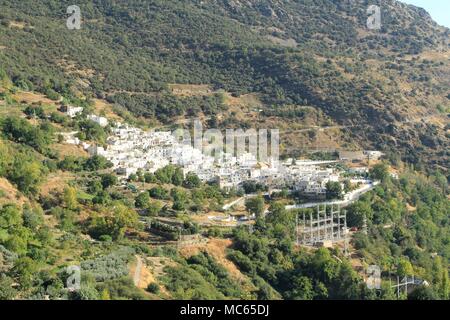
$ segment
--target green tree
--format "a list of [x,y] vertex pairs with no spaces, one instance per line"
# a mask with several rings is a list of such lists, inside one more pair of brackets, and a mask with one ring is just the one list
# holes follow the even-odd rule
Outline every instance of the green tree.
[[397,265],[397,275],[401,277],[412,276],[414,273],[413,267],[410,261],[404,258],[400,258]]
[[135,205],[137,208],[144,209],[148,208],[148,207],[150,204],[150,197],[148,192],[141,192],[135,199]]
[[88,184],[88,192],[94,195],[102,191],[103,190],[103,186],[101,181],[97,180],[90,180]]
[[18,292],[17,291],[13,286],[15,281],[11,278],[3,274],[0,274],[0,300],[11,300],[15,298]]
[[336,199],[341,199],[343,195],[342,193],[343,193],[341,184],[338,182],[329,181],[326,185],[326,193],[327,199],[331,199],[329,200]]
[[311,300],[314,298],[314,294],[313,285],[311,279],[307,277],[303,276],[298,276],[293,278],[292,280],[292,284],[294,289],[291,290],[290,295],[289,293],[291,299],[296,300]]
[[144,175],[144,179],[145,183],[156,183],[157,181],[157,180],[154,174],[147,172]]
[[161,186],[157,186],[149,190],[149,193],[151,197],[155,199],[166,200],[169,198],[169,193],[166,189]]
[[118,183],[118,179],[115,175],[111,174],[105,174],[101,176],[101,183],[104,189],[107,189],[111,187],[116,185]]
[[8,176],[9,179],[13,181],[22,192],[30,194],[34,194],[38,192],[39,185],[43,179],[45,173],[44,169],[40,163],[36,161],[26,159],[26,158],[19,156],[14,160],[13,167]]
[[112,214],[103,216],[98,216],[93,218],[90,227],[90,234],[97,238],[99,238],[104,235],[109,235],[115,240],[122,239],[125,233],[128,228],[133,228],[137,227],[139,222],[137,213],[134,210],[119,202],[114,203],[113,210]]
[[85,171],[94,171],[106,169],[112,167],[112,163],[108,161],[105,157],[96,155],[86,160],[83,166]]
[[389,173],[387,164],[383,163],[379,163],[381,164],[377,164],[372,168],[370,169],[369,174],[372,179],[377,180],[384,182],[389,177]]
[[25,114],[30,117],[37,117],[35,118],[45,119],[46,117],[46,115],[43,108],[40,106],[27,106],[24,111]]
[[8,229],[17,228],[23,224],[23,221],[21,212],[17,206],[10,204],[2,207],[0,207],[0,229]]
[[409,294],[408,295],[408,300],[438,300],[438,296],[437,295],[431,287],[424,286],[422,285],[415,289]]
[[344,182],[344,192],[347,193],[351,191],[352,189],[352,184],[350,180],[346,179]]
[[151,201],[148,206],[147,209],[148,215],[151,216],[157,216],[160,211],[162,210],[162,206],[160,202],[158,201]]
[[117,237],[123,237],[124,233],[127,228],[133,228],[137,227],[138,223],[138,216],[136,212],[122,203],[117,203],[114,207],[114,216],[113,222],[118,229]]
[[20,257],[16,262],[12,270],[13,274],[19,279],[19,283],[22,289],[26,289],[31,287],[37,271],[37,266],[35,262],[31,258],[27,257]]
[[64,203],[67,209],[71,210],[75,210],[78,208],[77,191],[75,188],[69,186],[64,189],[63,197]]
[[176,186],[181,186],[184,180],[184,176],[183,171],[182,169],[177,167],[174,172],[171,180],[173,185],[174,184]]
[[261,217],[264,212],[264,207],[265,203],[264,199],[260,194],[259,196],[252,198],[247,199],[245,203],[246,209],[249,213],[254,214],[257,218]]
[[154,283],[150,283],[147,288],[147,291],[154,294],[159,294],[160,290],[160,288],[158,284],[153,282]]
[[93,121],[89,120],[84,120],[77,123],[79,127],[81,132],[80,132],[78,137],[83,140],[88,139],[86,140],[94,141],[100,144],[104,144],[106,141],[107,135],[104,129],[100,125]]
[[107,300],[111,300],[111,297],[109,292],[107,288],[103,289],[100,296],[100,300],[107,301]]
[[99,293],[93,284],[85,284],[83,283],[79,291],[75,292],[73,299],[78,300],[87,300],[91,301],[93,300],[97,300],[101,297]]
[[10,89],[11,88],[13,84],[6,72],[2,69],[0,67],[0,87],[2,87],[6,89]]
[[201,181],[198,176],[194,173],[191,172],[187,174],[183,184],[184,187],[187,188],[191,189],[200,187],[201,183]]
[[44,221],[44,217],[43,210],[39,207],[35,208],[31,208],[27,207],[29,208],[24,208],[23,215],[23,225],[28,228],[34,231],[37,231],[40,226],[43,225]]
[[[169,165],[165,167],[160,169],[159,169],[155,172],[155,176],[158,180],[159,181],[164,184],[169,184],[173,182],[172,180],[174,175],[176,171],[176,167],[172,165]],[[178,178],[174,179],[177,180]]]
[[173,188],[171,191],[171,196],[173,200],[173,209],[179,211],[185,210],[187,202],[188,202],[188,197],[186,192],[179,188]]
[[364,224],[364,218],[371,222],[373,215],[373,211],[371,207],[369,202],[363,201],[361,200],[347,207],[347,218],[348,226],[361,228]]

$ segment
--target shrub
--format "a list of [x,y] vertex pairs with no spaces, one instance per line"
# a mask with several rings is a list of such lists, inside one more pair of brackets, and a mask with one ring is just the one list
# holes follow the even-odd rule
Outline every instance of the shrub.
[[134,250],[130,248],[123,248],[104,256],[91,260],[83,261],[81,264],[81,269],[87,274],[94,277],[96,281],[103,281],[110,280],[122,277],[128,275],[128,264],[131,260],[134,253]]
[[150,283],[147,288],[147,291],[154,294],[158,294],[160,292],[160,288],[158,284],[154,283]]

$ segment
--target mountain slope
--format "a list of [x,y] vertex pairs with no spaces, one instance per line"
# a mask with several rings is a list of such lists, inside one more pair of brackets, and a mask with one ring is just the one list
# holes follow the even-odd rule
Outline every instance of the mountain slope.
[[[169,84],[208,84],[213,91],[221,89],[235,96],[257,94],[265,111],[258,119],[258,126],[283,126],[291,121],[307,125],[320,125],[325,122],[347,126],[338,135],[337,144],[379,148],[402,156],[404,160],[417,164],[423,160],[445,166],[447,159],[448,135],[446,131],[450,74],[449,57],[449,30],[438,26],[424,10],[395,1],[374,1],[382,7],[382,30],[367,30],[366,25],[368,4],[364,1],[311,0],[295,1],[237,1],[227,0],[205,1],[79,1],[83,22],[81,30],[68,30],[65,25],[67,1],[7,1],[1,14],[0,41],[0,66],[18,83],[46,93],[56,91],[66,96],[84,94],[105,97],[111,102],[121,104],[137,115],[167,123],[180,116],[198,116],[203,113],[214,118],[212,124],[222,126],[229,124],[248,126],[246,122],[236,122],[220,97],[207,98],[199,96],[188,99],[174,95]],[[305,106],[320,114],[315,124],[303,115]],[[293,120],[282,113],[286,107],[300,112]],[[307,137],[296,134],[293,149],[299,148]]]
[[[66,30],[68,1],[2,0],[0,23],[0,299],[289,299],[397,299],[389,281],[411,274],[429,283],[427,299],[449,299],[450,240],[448,177],[431,165],[425,173],[398,162],[397,155],[417,166],[425,161],[448,170],[449,59],[448,30],[438,27],[424,11],[392,1],[382,1],[384,26],[380,32],[365,29],[367,1],[188,1],[112,0],[79,1],[83,18],[82,30]],[[210,225],[209,216],[227,214],[220,209],[242,195],[220,189],[215,185],[183,181],[181,169],[168,165],[156,174],[140,174],[123,185],[112,172],[111,164],[102,157],[91,157],[79,146],[65,144],[63,136],[77,130],[82,141],[104,145],[110,131],[85,120],[92,113],[143,127],[189,125],[189,118],[200,117],[208,127],[280,127],[284,154],[297,153],[303,148],[380,148],[387,152],[393,165],[376,164],[369,174],[382,183],[347,208],[349,228],[360,231],[351,232],[350,257],[345,256],[342,243],[333,249],[308,250],[295,245],[296,211],[286,211],[284,205],[308,200],[295,193],[282,193],[262,202],[269,212],[251,228],[243,226],[232,229]],[[380,265],[383,277],[382,291],[369,291],[363,281],[368,265]],[[68,266],[80,265],[83,271],[82,290],[68,290]],[[58,110],[62,102],[84,107],[83,114],[72,119]],[[349,180],[345,188],[356,187]]]

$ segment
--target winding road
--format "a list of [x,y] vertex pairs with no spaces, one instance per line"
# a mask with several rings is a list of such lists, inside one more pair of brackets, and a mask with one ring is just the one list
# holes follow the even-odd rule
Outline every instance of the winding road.
[[359,188],[345,195],[343,200],[328,201],[322,202],[311,202],[303,204],[291,205],[285,207],[286,210],[300,209],[317,207],[319,205],[334,205],[347,206],[358,200],[362,195],[373,190],[376,186],[380,184],[378,181],[374,182],[370,181],[370,182]]

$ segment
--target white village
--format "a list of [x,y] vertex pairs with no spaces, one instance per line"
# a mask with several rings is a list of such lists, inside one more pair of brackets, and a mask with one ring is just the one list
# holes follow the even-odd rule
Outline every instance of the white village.
[[[266,154],[263,158],[267,161],[261,161],[260,154],[249,146],[247,152],[246,138],[251,139],[248,135],[242,139],[242,132],[237,133],[230,139],[227,135],[227,142],[233,141],[244,145],[237,148],[236,154],[224,152],[222,144],[219,155],[210,153],[208,134],[201,134],[201,146],[193,145],[189,136],[188,140],[182,133],[180,140],[180,132],[145,130],[118,122],[113,123],[104,117],[89,114],[86,118],[103,127],[109,126],[110,134],[104,146],[83,142],[76,138],[77,132],[65,133],[66,143],[82,146],[92,156],[102,156],[112,163],[112,169],[126,186],[131,176],[140,173],[153,173],[169,165],[180,167],[185,177],[193,173],[202,181],[208,183],[215,182],[223,190],[243,190],[243,185],[250,182],[265,187],[265,197],[284,190],[290,193],[297,193],[308,201],[285,206],[285,210],[291,210],[312,208],[316,213],[300,216],[297,212],[297,244],[309,246],[314,245],[331,247],[336,243],[344,241],[345,249],[349,233],[345,207],[356,201],[364,194],[374,189],[380,182],[368,179],[369,167],[363,165],[364,161],[376,161],[384,155],[378,151],[340,151],[338,160],[318,161],[306,159],[297,159],[289,158],[282,161]],[[221,214],[209,215],[204,225],[213,226],[217,225],[232,227],[247,225],[251,227],[258,217],[237,212],[233,210],[258,194],[254,193],[244,195],[237,199],[223,205]],[[337,184],[345,191],[339,199],[327,197],[329,183]],[[175,218],[157,218],[160,224],[177,223]],[[67,112],[72,118],[81,113],[82,109],[73,110],[68,107]],[[346,180],[353,186],[347,191],[345,185]],[[339,164],[345,164],[345,170]],[[272,154],[277,154],[271,147]],[[262,142],[268,142],[263,137]],[[266,208],[264,214],[269,213]]]
[[[66,143],[80,145],[92,156],[103,156],[112,163],[114,172],[124,180],[139,172],[148,172],[153,173],[169,164],[181,167],[185,176],[189,173],[194,173],[204,182],[217,182],[222,189],[240,188],[245,181],[250,181],[267,186],[271,190],[287,189],[301,193],[312,198],[325,199],[328,182],[342,182],[343,171],[336,168],[336,164],[343,161],[360,161],[364,159],[378,160],[383,154],[377,151],[351,152],[341,152],[340,160],[325,161],[298,160],[290,158],[283,161],[269,157],[264,161],[258,161],[258,156],[253,153],[246,152],[236,155],[224,152],[219,157],[211,155],[204,151],[178,139],[176,135],[169,131],[147,131],[122,123],[110,123],[106,118],[95,115],[88,115],[88,119],[104,127],[111,125],[111,133],[106,142],[107,146],[101,146],[80,141],[76,136],[77,132],[64,133]],[[369,171],[367,167],[357,166],[346,171],[356,176],[352,181],[361,187],[357,190],[345,195],[345,199],[349,200],[372,187],[375,183],[362,177]],[[73,108],[69,107],[64,110],[69,116],[73,117],[82,112],[83,108]]]

